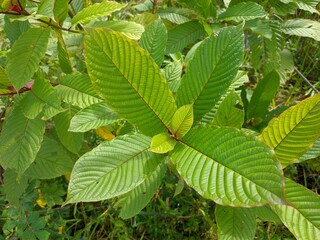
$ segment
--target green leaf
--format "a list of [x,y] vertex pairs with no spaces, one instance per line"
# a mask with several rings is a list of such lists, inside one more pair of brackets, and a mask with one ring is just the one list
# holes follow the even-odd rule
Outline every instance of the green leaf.
[[3,192],[5,193],[6,197],[10,204],[12,204],[16,206],[20,206],[20,198],[28,186],[28,183],[29,177],[28,177],[24,175],[20,178],[19,177],[14,170],[10,169],[7,169],[3,174]]
[[43,135],[45,130],[45,122],[38,117],[34,119],[29,119],[24,116],[20,108],[17,105],[12,112],[6,120],[6,124],[4,125],[0,139],[0,162],[3,168],[6,169],[8,168],[17,170],[18,175],[22,175],[24,172],[31,164],[34,161],[39,150],[43,139]]
[[62,24],[67,17],[68,16],[68,12],[69,2],[64,0],[55,0],[54,2],[54,6],[53,13],[54,11],[54,16],[57,22],[59,22],[62,26]]
[[20,108],[26,118],[33,119],[37,117],[43,109],[45,103],[41,101],[31,92],[26,92],[28,93],[23,94],[21,99],[19,103]]
[[193,124],[193,110],[192,105],[185,105],[181,107],[175,112],[175,113],[172,119],[171,126],[171,130],[175,135],[178,138],[182,138],[191,128]]
[[283,112],[280,116],[271,120],[268,125],[263,131],[260,136],[260,139],[273,149],[282,165],[284,167],[297,161],[312,145],[320,135],[320,94],[318,94],[305,100]]
[[58,41],[57,44],[58,57],[60,65],[60,66],[63,72],[69,74],[72,72],[72,64],[71,64],[67,48],[64,41],[61,31],[57,32],[56,30],[57,34]]
[[72,172],[68,190],[67,203],[79,202],[98,201],[118,196],[126,193],[143,183],[148,176],[154,171],[163,160],[161,155],[155,154],[148,151],[151,142],[151,138],[138,134],[136,135],[125,135],[108,142],[104,142],[90,152],[84,154],[81,158],[77,160]]
[[168,32],[168,39],[166,47],[165,54],[173,53],[178,52],[182,50],[189,45],[193,43],[205,35],[205,31],[203,27],[199,22],[195,21],[191,21],[183,24],[179,25],[172,29]]
[[163,8],[158,10],[157,12],[162,19],[165,19],[173,23],[178,24],[182,24],[191,21],[192,18],[197,16],[197,14],[195,11],[185,8],[176,8],[171,7],[167,8]]
[[236,92],[232,91],[224,98],[224,99],[221,103],[214,116],[213,123],[215,125],[219,126],[241,128],[243,124],[244,120],[244,115],[243,104],[240,97],[239,96]]
[[270,27],[269,20],[259,19],[254,19],[245,22],[245,28],[248,28],[253,32],[264,37],[264,38],[271,39],[272,37],[272,31]]
[[286,21],[282,24],[282,28],[283,32],[290,35],[294,35],[302,37],[309,37],[314,39],[318,41],[320,41],[320,23],[317,21],[315,21],[307,19],[291,19]]
[[66,152],[61,145],[58,144],[55,140],[45,137],[43,141],[40,149],[37,155],[35,160],[26,171],[23,175],[29,176],[35,179],[49,179],[58,177],[71,171],[73,166],[73,162],[70,156]]
[[140,42],[140,46],[148,51],[158,66],[162,66],[161,65],[164,59],[164,54],[167,42],[167,31],[165,26],[160,19],[152,23],[148,26],[143,34],[142,34]]
[[280,77],[278,73],[274,71],[268,73],[263,79],[259,80],[256,87],[253,92],[247,111],[247,119],[254,118],[264,117],[264,115],[268,110],[268,108],[272,100],[275,96],[279,88],[280,84]]
[[128,37],[128,38],[137,40],[141,38],[141,36],[145,30],[143,26],[140,24],[134,22],[119,20],[115,21],[105,21],[97,22],[92,25],[95,27],[104,28],[108,28],[121,33]]
[[317,194],[296,183],[289,179],[285,179],[285,194],[286,200],[290,203],[287,205],[271,205],[271,207],[276,213],[280,218],[285,226],[292,232],[297,239],[317,239],[320,235],[320,198]]
[[256,215],[263,221],[270,222],[281,223],[281,221],[277,214],[271,209],[270,205],[266,205],[266,206],[259,207],[252,209],[254,210]]
[[233,128],[220,128],[205,127],[190,130],[186,136],[177,143],[171,155],[172,160],[181,176],[183,177],[187,184],[193,188],[204,197],[212,200],[219,204],[223,205],[243,207],[256,206],[260,206],[267,203],[278,203],[282,202],[282,186],[283,179],[280,165],[277,161],[271,150],[253,136],[249,136]]
[[19,36],[19,40],[16,40],[9,53],[8,53],[6,69],[7,74],[14,87],[18,90],[22,87],[28,82],[39,67],[40,60],[44,56],[48,42],[49,37],[50,33],[50,28],[31,28]]
[[242,63],[243,33],[241,27],[228,27],[222,29],[217,35],[213,35],[202,43],[198,48],[194,56],[190,61],[187,67],[186,73],[181,81],[181,85],[177,93],[176,99],[178,106],[181,106],[189,104],[193,105],[194,116],[195,122],[199,121],[203,116],[213,108],[220,98],[227,90],[237,74],[238,69]]
[[56,129],[57,134],[61,142],[67,149],[73,153],[77,154],[80,150],[82,146],[83,133],[79,133],[69,132],[68,130],[70,123],[71,120],[77,110],[75,108],[69,107],[66,111],[59,114],[54,118],[54,122]]
[[[176,110],[175,101],[172,94],[169,90],[168,85],[158,67],[147,52],[138,46],[135,42],[116,32],[99,29],[87,29],[85,37],[85,54],[88,71],[93,84],[104,98],[108,105],[123,118],[125,118],[132,124],[138,127],[144,134],[152,136],[166,131]],[[156,88],[158,94],[153,94]]]
[[180,85],[180,83],[182,72],[182,65],[180,61],[177,61],[167,64],[164,69],[160,69],[167,80],[169,87],[170,90],[174,93],[176,93]]
[[69,131],[76,132],[85,132],[90,130],[93,129],[110,124],[118,120],[118,118],[117,114],[110,109],[104,102],[100,103],[94,104],[82,110],[75,114],[71,120]]
[[236,208],[217,205],[215,207],[215,216],[218,228],[218,236],[219,240],[230,239],[245,240],[254,239],[256,230],[256,217],[254,212],[252,209],[242,208]]
[[260,18],[266,17],[266,13],[261,5],[258,4],[253,2],[243,2],[236,5],[229,7],[226,11],[222,13],[218,16],[218,20],[223,21],[232,21],[239,22]]
[[58,95],[63,101],[72,105],[84,108],[97,103],[102,102],[102,100],[96,93],[89,78],[90,77],[86,74],[75,73],[77,74],[71,74],[64,77],[60,79],[60,85],[56,86],[56,88]]
[[10,15],[6,14],[4,17],[5,24],[4,25],[4,29],[7,37],[10,41],[11,45],[12,44],[19,38],[21,34],[28,30],[30,27],[30,23],[27,21],[11,21],[11,20],[16,18],[19,16]]
[[37,11],[37,15],[41,15],[46,16],[50,18],[53,18],[54,16],[53,12],[54,6],[54,1],[50,0],[41,0],[40,3],[40,4]]
[[125,4],[121,4],[116,2],[110,1],[104,1],[100,3],[96,3],[90,6],[85,8],[74,16],[71,21],[72,25],[75,25],[79,23],[87,23],[92,20],[102,16],[106,16],[111,14],[112,13],[121,9],[127,5]]
[[166,153],[170,151],[175,147],[176,143],[175,139],[174,139],[167,133],[161,133],[159,134],[154,136],[152,139],[151,145],[149,150],[152,152],[158,153],[163,154],[161,153]]
[[166,171],[167,165],[165,161],[163,161],[157,166],[156,170],[149,174],[148,178],[138,186],[129,192],[122,196],[121,196],[120,200],[115,204],[121,205],[121,210],[119,216],[124,219],[127,219],[132,217],[139,213],[149,202],[154,194],[155,194],[161,183]]
[[316,158],[320,156],[320,138],[318,138],[314,143],[312,147],[306,152],[298,159],[298,162],[302,162],[310,159]]

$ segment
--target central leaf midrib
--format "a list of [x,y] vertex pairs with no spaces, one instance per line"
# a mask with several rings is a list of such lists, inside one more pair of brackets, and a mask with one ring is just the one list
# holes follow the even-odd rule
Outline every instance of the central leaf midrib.
[[[95,39],[94,40],[97,44],[97,45],[105,55],[108,59],[109,58],[118,71],[122,76],[128,83],[134,91],[138,96],[145,104],[151,111],[156,117],[159,121],[164,127],[164,128],[168,130],[169,128],[162,120],[155,111],[146,101],[133,85],[129,80],[124,74],[119,67],[113,60],[113,59],[98,43]],[[132,47],[130,43],[129,43],[130,44],[129,48],[131,51]],[[113,45],[113,39],[111,39],[112,45]],[[113,46],[111,46],[111,52],[113,47]],[[144,56],[142,53],[141,58]],[[123,38],[122,40],[124,41]],[[134,55],[136,55],[135,53]],[[161,82],[161,79],[160,80]]]

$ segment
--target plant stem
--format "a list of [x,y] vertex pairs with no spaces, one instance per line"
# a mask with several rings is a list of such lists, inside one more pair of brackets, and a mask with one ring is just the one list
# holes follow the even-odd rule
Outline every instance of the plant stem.
[[310,82],[295,66],[294,69],[303,80],[311,87],[314,92],[319,93],[319,92]]

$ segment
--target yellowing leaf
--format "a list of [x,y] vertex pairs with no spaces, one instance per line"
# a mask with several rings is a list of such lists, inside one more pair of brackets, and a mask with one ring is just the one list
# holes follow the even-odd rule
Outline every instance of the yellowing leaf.
[[149,150],[156,153],[166,153],[172,150],[176,144],[176,141],[167,133],[160,133],[152,138],[152,140],[151,145]]
[[47,202],[43,200],[43,196],[40,189],[38,189],[38,199],[36,201],[37,205],[41,207],[41,208],[45,208],[45,207],[47,204]]
[[174,115],[171,124],[171,129],[176,136],[176,137],[180,138],[184,136],[191,128],[193,123],[193,106],[191,105],[184,105],[177,110]]
[[113,139],[114,137],[115,139],[115,135],[109,130],[105,127],[101,127],[95,130],[98,135],[105,140],[108,140],[109,141]]

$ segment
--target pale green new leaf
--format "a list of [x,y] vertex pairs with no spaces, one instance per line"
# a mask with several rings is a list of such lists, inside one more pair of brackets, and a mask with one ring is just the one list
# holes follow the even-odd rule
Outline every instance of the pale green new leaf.
[[318,239],[320,235],[320,196],[311,191],[304,187],[296,183],[289,179],[286,179],[285,184],[285,197],[289,204],[287,205],[271,205],[271,207],[280,218],[285,226],[293,233],[296,239],[303,240],[311,240]]
[[151,173],[141,184],[129,192],[122,196],[120,200],[116,204],[122,205],[121,206],[119,217],[126,219],[130,218],[137,214],[147,205],[154,194],[155,194],[161,183],[166,171],[167,165],[165,161],[163,161],[157,166],[156,170]]
[[49,179],[58,177],[71,171],[73,166],[73,162],[70,156],[66,152],[61,145],[58,144],[55,140],[45,137],[43,141],[40,149],[37,155],[35,160],[26,171],[24,174],[33,178],[38,179]]
[[103,102],[97,94],[93,87],[89,77],[87,74],[75,73],[77,74],[71,74],[64,77],[60,79],[60,85],[56,86],[56,89],[59,97],[65,102],[78,107],[84,108],[96,103]]
[[252,20],[253,19],[266,17],[266,12],[265,12],[263,7],[260,5],[254,2],[243,2],[236,5],[229,7],[226,11],[222,13],[218,16],[218,20],[229,21],[241,22],[242,21]]
[[87,153],[77,160],[72,172],[68,190],[67,203],[79,202],[98,201],[118,196],[127,193],[144,182],[147,177],[156,169],[163,159],[160,155],[152,153],[148,151],[151,142],[151,138],[138,134],[136,135],[125,135],[108,142],[104,142],[90,152]]
[[116,113],[111,110],[106,104],[106,103],[101,102],[101,103],[94,104],[82,110],[75,114],[71,120],[69,131],[76,132],[85,132],[90,130],[93,129],[110,124],[117,121],[119,119]]
[[297,161],[312,145],[320,135],[320,94],[318,94],[305,100],[283,112],[280,116],[271,120],[268,125],[263,131],[260,136],[260,139],[273,149],[282,165],[284,167]]
[[143,34],[142,34],[140,42],[140,46],[148,51],[158,66],[162,66],[161,65],[164,59],[164,52],[166,47],[167,41],[167,31],[165,26],[160,19],[152,23],[148,26]]
[[236,92],[232,91],[223,99],[221,103],[214,116],[213,123],[215,125],[219,126],[241,128],[243,124],[244,120],[244,115],[243,104],[240,97],[239,96]]
[[176,145],[171,155],[172,160],[175,165],[177,170],[184,179],[188,185],[195,189],[198,193],[204,197],[212,200],[219,204],[224,205],[241,207],[260,206],[269,203],[281,203],[283,195],[283,178],[281,168],[274,155],[270,149],[253,136],[249,136],[233,128],[221,128],[203,127],[190,130]]
[[136,126],[145,134],[152,136],[167,130],[176,109],[175,101],[166,81],[158,67],[147,52],[138,46],[137,43],[116,32],[103,29],[87,29],[85,37],[85,53],[87,68],[93,84],[103,97],[112,110],[118,113],[120,117],[125,118],[132,124]]
[[194,43],[197,40],[204,36],[205,36],[205,31],[203,27],[199,22],[195,21],[191,21],[183,24],[179,25],[172,29],[168,32],[168,39],[166,48],[165,52],[166,54],[178,52],[182,50],[190,44]]
[[121,9],[126,6],[126,4],[122,4],[112,1],[104,1],[100,3],[96,3],[90,6],[85,8],[74,16],[71,21],[72,25],[74,25],[80,23],[86,23],[92,20],[102,16],[106,16],[111,14],[112,13]]
[[82,146],[83,135],[84,134],[76,132],[78,133],[68,131],[69,126],[72,118],[78,110],[70,106],[67,110],[55,116],[54,119],[55,128],[58,136],[62,144],[70,151],[75,154],[79,152]]
[[92,25],[95,27],[108,28],[121,33],[128,37],[129,38],[137,40],[141,38],[141,36],[145,30],[143,26],[140,24],[134,22],[119,20],[115,21],[105,21],[97,22],[94,24]]
[[15,171],[11,169],[7,169],[3,174],[3,191],[7,201],[8,199],[9,203],[14,205],[18,207],[21,206],[20,201],[19,201],[25,190],[27,190],[29,177],[28,177],[24,175],[21,177],[18,176]]
[[171,130],[175,135],[178,138],[182,138],[191,128],[193,124],[193,110],[192,105],[185,105],[181,107],[175,112],[175,113],[172,119],[171,126]]
[[31,28],[19,36],[19,40],[16,40],[9,53],[8,53],[6,69],[7,74],[12,84],[17,90],[24,86],[28,82],[39,67],[39,64],[41,59],[45,53],[50,33],[50,28]]
[[218,236],[219,240],[230,240],[234,239],[239,240],[247,240],[254,239],[256,230],[256,218],[255,213],[253,209],[243,208],[238,208],[228,207],[219,205],[215,205],[215,218],[217,223],[218,229]]
[[178,106],[181,106],[189,104],[193,104],[194,118],[196,123],[208,112],[212,109],[221,97],[228,89],[235,77],[242,62],[243,40],[243,32],[241,26],[239,27],[230,27],[224,28],[216,35],[213,34],[210,38],[206,39],[198,48],[194,56],[189,63],[185,74],[181,81],[181,85],[177,93],[176,99]]
[[317,21],[315,21],[307,19],[292,19],[285,21],[282,25],[282,31],[287,34],[292,35],[294,35],[304,37],[309,37],[314,39],[318,41],[320,41],[320,23]]
[[150,149],[148,149],[152,152],[159,153],[161,154],[166,153],[170,151],[174,148],[176,144],[176,140],[171,137],[168,133],[164,132],[157,135],[153,136],[151,143]]
[[4,169],[8,169],[8,168],[17,170],[18,175],[22,175],[35,159],[37,154],[39,150],[43,139],[43,135],[45,130],[45,122],[38,117],[34,119],[29,119],[24,116],[20,108],[16,106],[7,119],[2,131],[0,139],[0,163]]

